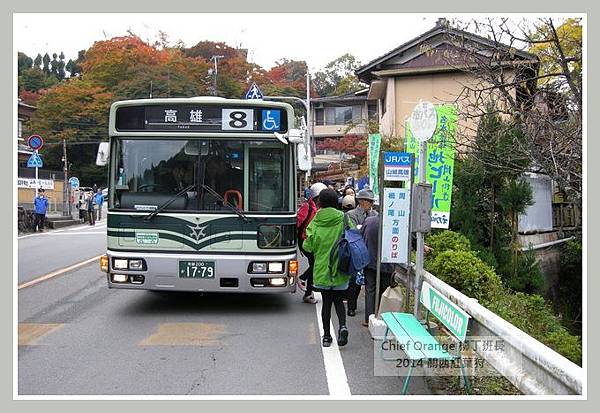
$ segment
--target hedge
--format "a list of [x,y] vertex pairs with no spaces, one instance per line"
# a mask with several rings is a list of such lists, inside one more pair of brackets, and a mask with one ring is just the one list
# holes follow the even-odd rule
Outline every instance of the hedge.
[[426,269],[439,278],[468,296],[479,300],[481,304],[507,321],[574,362],[581,365],[582,359],[581,337],[570,334],[542,297],[538,295],[515,292],[503,286],[502,281],[493,268],[481,260],[476,252],[470,250],[470,243],[463,235],[450,231],[444,231],[427,238],[427,245],[435,249],[428,256],[426,260]]

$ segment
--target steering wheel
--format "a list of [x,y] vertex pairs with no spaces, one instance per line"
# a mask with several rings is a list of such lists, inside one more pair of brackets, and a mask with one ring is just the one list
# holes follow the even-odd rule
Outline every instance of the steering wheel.
[[165,192],[170,192],[167,187],[161,184],[146,184],[139,186],[137,190],[139,192],[158,192],[154,190],[148,191],[144,191],[144,189],[153,188],[162,188],[168,191]]

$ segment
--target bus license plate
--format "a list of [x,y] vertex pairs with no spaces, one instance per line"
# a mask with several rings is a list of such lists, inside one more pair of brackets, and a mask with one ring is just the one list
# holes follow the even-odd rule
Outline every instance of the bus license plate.
[[210,261],[179,261],[179,278],[215,278],[214,262]]

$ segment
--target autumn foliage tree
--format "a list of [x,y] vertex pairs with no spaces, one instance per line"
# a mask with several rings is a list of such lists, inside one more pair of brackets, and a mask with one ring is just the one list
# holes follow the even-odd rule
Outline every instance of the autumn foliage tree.
[[[19,69],[24,76],[20,78],[21,96],[37,103],[38,109],[29,127],[29,131],[42,134],[48,144],[43,153],[46,165],[52,169],[62,169],[60,145],[65,138],[69,149],[69,158],[73,174],[78,174],[82,180],[82,184],[101,183],[105,173],[103,169],[94,165],[94,158],[97,147],[94,143],[106,139],[109,106],[114,101],[127,99],[200,96],[208,94],[214,78],[208,69],[213,68],[212,56],[223,56],[218,62],[217,95],[228,98],[242,98],[250,83],[256,82],[266,95],[282,95],[302,97],[306,95],[306,62],[282,59],[268,71],[247,60],[247,50],[231,47],[221,42],[203,41],[187,49],[181,43],[170,45],[165,34],[161,33],[160,40],[151,45],[133,34],[95,42],[88,50],[80,51],[77,60],[64,64],[64,54],[40,55],[34,60],[24,55],[19,55]],[[62,81],[55,73],[62,74],[65,69],[72,75]],[[56,79],[56,85],[48,85],[49,78]],[[312,95],[317,96],[313,89]]]
[[349,161],[358,165],[362,163],[366,156],[367,152],[367,136],[358,134],[347,134],[340,138],[328,138],[321,142],[317,143],[316,148],[318,150],[331,150],[353,156]]

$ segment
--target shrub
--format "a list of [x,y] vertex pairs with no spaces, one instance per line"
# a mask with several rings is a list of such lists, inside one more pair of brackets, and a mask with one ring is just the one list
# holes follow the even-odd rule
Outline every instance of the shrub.
[[501,283],[500,279],[493,269],[487,265],[471,251],[464,251],[448,250],[438,254],[427,266],[429,271],[439,278],[446,282],[466,295],[481,301],[484,305],[493,299],[501,288]]
[[471,244],[467,237],[459,233],[449,230],[445,230],[441,232],[433,234],[427,237],[426,244],[434,250],[428,255],[432,260],[441,253],[449,250],[460,251],[471,251]]
[[531,295],[520,292],[516,292],[506,289],[502,293],[497,295],[494,300],[487,305],[488,309],[515,326],[566,357],[575,363],[581,365],[582,358],[581,337],[570,334],[562,325],[559,318],[554,315],[550,307],[540,295]]

